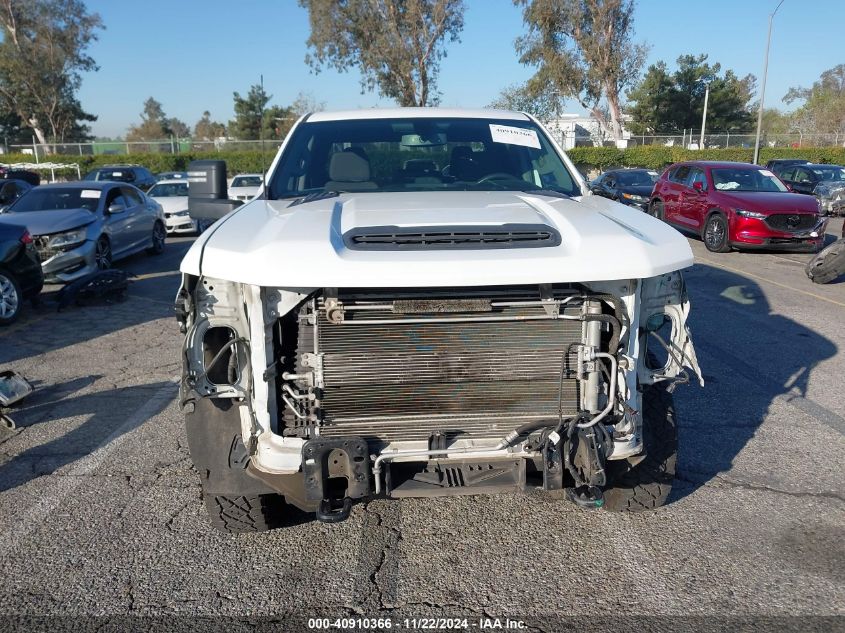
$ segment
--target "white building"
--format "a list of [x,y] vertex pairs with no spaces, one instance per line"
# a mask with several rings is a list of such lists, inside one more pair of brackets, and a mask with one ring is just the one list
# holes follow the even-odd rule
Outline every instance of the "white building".
[[625,123],[633,118],[629,115],[622,115],[623,131],[623,139],[614,143],[611,136],[603,133],[595,117],[572,114],[564,114],[560,117],[546,124],[548,130],[562,146],[566,150],[579,146],[597,146],[614,145],[620,148],[626,148],[631,137],[630,131],[626,129]]

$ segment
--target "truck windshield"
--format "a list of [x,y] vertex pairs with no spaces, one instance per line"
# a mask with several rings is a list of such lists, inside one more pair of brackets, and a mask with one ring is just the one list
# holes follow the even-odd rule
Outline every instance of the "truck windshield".
[[327,191],[356,192],[543,190],[571,196],[581,195],[579,185],[540,128],[529,120],[470,118],[395,118],[308,122],[298,126],[289,141],[269,184],[270,198],[290,198]]

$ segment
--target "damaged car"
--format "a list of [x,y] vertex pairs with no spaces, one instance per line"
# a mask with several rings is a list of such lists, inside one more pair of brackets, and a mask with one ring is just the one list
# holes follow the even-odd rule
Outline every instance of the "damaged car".
[[820,211],[828,215],[845,215],[845,167],[837,165],[823,164],[805,164],[787,167],[779,173],[781,179],[793,192],[813,195],[818,199]]
[[25,226],[4,223],[0,223],[0,326],[8,325],[18,318],[24,301],[28,299],[35,301],[43,286],[44,280],[39,257],[32,238]]
[[132,185],[110,182],[79,181],[44,185],[34,188],[12,204],[0,218],[0,223],[24,224],[28,228],[40,257],[46,283],[70,283],[97,271],[110,268],[115,260],[143,251],[155,256],[164,251],[166,235],[164,215],[161,206]]
[[671,392],[676,384],[702,379],[687,324],[689,305],[681,270],[694,262],[690,246],[678,231],[641,211],[595,195],[545,128],[528,114],[492,110],[398,109],[305,114],[294,126],[269,169],[261,195],[241,206],[226,197],[225,172],[213,165],[189,167],[191,215],[202,218],[215,201],[230,212],[196,240],[184,259],[175,310],[184,335],[180,402],[185,414],[189,445],[212,524],[228,532],[258,531],[284,525],[296,507],[327,523],[346,519],[354,502],[375,497],[434,497],[536,489],[561,491],[579,506],[612,510],[651,510],[665,503],[673,484],[678,432]]

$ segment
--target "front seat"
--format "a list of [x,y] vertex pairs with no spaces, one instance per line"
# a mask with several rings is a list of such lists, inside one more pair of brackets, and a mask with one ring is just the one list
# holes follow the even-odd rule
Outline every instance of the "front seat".
[[377,188],[377,183],[370,181],[370,165],[368,160],[357,153],[350,151],[332,153],[329,164],[329,179],[324,186],[326,190],[355,191],[373,190]]
[[477,180],[478,167],[473,158],[473,150],[468,146],[457,146],[452,149],[450,157],[450,162],[447,175],[454,177],[457,181],[470,181]]

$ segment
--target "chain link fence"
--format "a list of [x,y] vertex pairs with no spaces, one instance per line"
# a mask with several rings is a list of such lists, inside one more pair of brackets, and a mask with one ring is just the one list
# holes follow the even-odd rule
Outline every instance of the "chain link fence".
[[50,155],[77,156],[151,154],[204,153],[242,151],[262,151],[262,145],[265,151],[274,153],[282,143],[282,139],[241,141],[224,139],[209,141],[200,141],[176,138],[167,140],[136,142],[114,141],[98,141],[86,143],[25,144],[11,144],[3,147],[5,153],[10,153],[31,155],[39,161]]
[[[205,141],[173,138],[159,141],[134,142],[114,141],[102,141],[83,143],[8,145],[3,147],[5,153],[11,153],[32,155],[36,162],[43,161],[49,155],[78,156],[109,155],[203,153],[242,151],[262,151],[262,144],[265,152],[274,153],[282,143],[282,139],[241,141],[224,139]],[[845,146],[845,132],[822,134],[766,134],[761,137],[761,147],[791,148]],[[681,134],[667,135],[634,135],[626,133],[625,138],[618,146],[622,148],[649,145],[699,149],[700,131],[691,130]],[[726,133],[705,134],[704,147],[709,149],[726,148],[754,148],[755,133]],[[566,132],[560,134],[558,139],[564,148],[603,146],[617,146],[614,141],[597,134],[589,135]]]
[[[580,147],[609,146],[624,148],[637,146],[654,145],[692,149],[699,149],[701,139],[700,130],[689,130],[683,133],[671,135],[634,135],[626,132],[624,140],[619,144],[612,140],[599,134],[585,135],[567,131],[561,134],[558,139],[565,148]],[[818,147],[845,147],[845,133],[835,133],[804,134],[798,133],[774,134],[762,134],[760,141],[760,147],[785,148]],[[711,149],[726,148],[753,148],[756,136],[754,132],[748,133],[723,132],[725,133],[705,133],[703,148]]]

